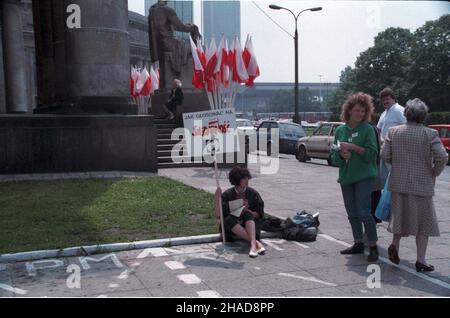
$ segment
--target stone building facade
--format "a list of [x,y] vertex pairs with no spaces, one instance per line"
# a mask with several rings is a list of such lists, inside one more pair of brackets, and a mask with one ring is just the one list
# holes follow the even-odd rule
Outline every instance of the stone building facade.
[[[3,0],[0,6],[0,114],[26,113],[31,114],[40,104],[59,103],[71,94],[74,100],[79,95],[83,96],[98,95],[99,91],[92,92],[92,88],[86,87],[89,77],[96,73],[102,73],[100,80],[106,80],[112,76],[111,72],[122,72],[122,82],[128,81],[128,72],[129,66],[120,61],[113,69],[109,64],[102,72],[102,62],[103,56],[99,55],[98,65],[87,64],[80,60],[93,59],[91,54],[99,54],[95,50],[95,35],[104,36],[123,37],[122,54],[130,64],[140,67],[149,66],[150,58],[147,17],[133,12],[128,12],[128,16],[118,9],[122,13],[112,20],[109,26],[97,26],[97,30],[92,32],[84,31],[74,37],[79,37],[80,52],[73,54],[67,54],[69,60],[62,59],[71,49],[54,47],[48,48],[49,41],[62,43],[64,34],[69,32],[55,23],[47,23],[49,11],[44,7],[51,5],[52,1],[12,0]],[[72,89],[80,89],[84,88],[84,92],[68,92],[63,86],[68,83],[61,78],[68,69],[74,74]],[[114,95],[113,89],[123,97],[128,95],[127,86],[120,82],[119,87],[112,85],[110,91],[104,91],[102,95]],[[40,34],[42,40],[40,46],[48,46],[36,53],[35,29]],[[117,25],[117,20],[122,21],[122,30],[114,32],[110,30],[98,31],[109,27],[114,30]],[[34,19],[47,21],[39,27],[35,28]],[[107,49],[103,40],[97,50]],[[85,23],[89,23],[96,16],[87,16]],[[39,76],[38,67],[45,69]],[[37,57],[40,53],[42,58],[37,63]],[[121,4],[121,1],[108,1],[112,2]],[[122,99],[122,103],[128,103]],[[122,6],[127,3],[122,2]]]

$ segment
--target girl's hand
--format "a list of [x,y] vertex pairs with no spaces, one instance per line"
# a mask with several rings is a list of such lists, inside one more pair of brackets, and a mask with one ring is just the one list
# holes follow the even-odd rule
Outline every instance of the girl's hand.
[[220,187],[219,186],[216,190],[215,195],[216,198],[221,197],[222,193],[222,191]]
[[341,150],[340,154],[342,158],[346,159],[344,160],[349,160],[351,156],[351,152],[347,150]]

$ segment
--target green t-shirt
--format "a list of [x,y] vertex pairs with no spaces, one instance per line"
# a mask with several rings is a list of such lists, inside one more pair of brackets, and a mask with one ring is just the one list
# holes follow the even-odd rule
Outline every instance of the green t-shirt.
[[339,166],[339,175],[338,182],[344,185],[352,184],[369,178],[373,178],[377,177],[377,156],[378,152],[377,145],[376,136],[372,126],[367,123],[363,122],[353,129],[346,124],[338,127],[335,133],[334,145],[337,145],[338,141],[343,142],[347,142],[355,144],[366,149],[365,150],[364,154],[360,155],[353,151],[348,162],[340,156],[338,149],[331,149],[331,158],[334,163]]

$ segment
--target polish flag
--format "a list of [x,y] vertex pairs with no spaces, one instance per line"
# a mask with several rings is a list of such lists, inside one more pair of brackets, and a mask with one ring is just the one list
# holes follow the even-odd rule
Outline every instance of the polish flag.
[[226,54],[224,57],[225,44],[225,39],[223,35],[222,37],[217,50],[217,59],[216,66],[214,72],[214,73],[218,78],[219,81],[218,84],[222,83],[222,67],[224,62],[224,58],[226,59]]
[[214,77],[216,66],[218,63],[217,48],[216,43],[214,38],[213,38],[207,51],[206,56],[206,61],[207,61],[205,73],[206,79],[208,80]]
[[249,78],[246,84],[246,86],[251,87],[253,87],[255,79],[260,76],[260,71],[259,67],[253,47],[252,40],[251,36],[247,41],[246,46],[243,55],[244,62],[249,76]]
[[138,93],[136,91],[136,85],[139,78],[139,74],[135,68],[133,66],[131,69],[130,86],[130,92],[132,97],[137,97],[138,95]]
[[234,72],[234,61],[236,40],[234,38],[231,45],[231,46],[228,52],[228,63],[227,63],[229,67],[231,72]]
[[225,38],[225,46],[223,50],[222,51],[223,56],[222,59],[222,84],[225,86],[223,87],[228,87],[229,83],[230,73],[230,69],[228,53],[228,42]]
[[136,93],[137,93],[141,96],[150,96],[151,88],[152,86],[150,74],[148,72],[146,68],[144,68],[144,69],[141,73],[137,81],[136,88]]
[[150,74],[150,78],[151,84],[150,94],[152,94],[157,90],[158,90],[160,85],[160,81],[158,73],[154,70],[153,66],[151,66]]
[[203,64],[201,61],[201,53],[195,43],[190,36],[191,51],[193,59],[194,73],[192,79],[192,83],[194,87],[195,88],[200,89],[204,88],[203,78],[204,76],[204,69]]
[[245,83],[249,80],[249,76],[247,72],[243,58],[243,52],[242,47],[238,39],[236,38],[235,44],[234,59],[234,64],[233,81],[239,83]]

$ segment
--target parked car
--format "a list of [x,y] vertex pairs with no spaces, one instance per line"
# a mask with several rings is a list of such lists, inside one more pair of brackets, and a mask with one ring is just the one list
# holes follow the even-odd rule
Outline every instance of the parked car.
[[305,133],[303,129],[300,125],[293,123],[282,121],[275,121],[270,120],[266,121],[263,121],[257,129],[257,144],[259,147],[259,141],[262,134],[267,134],[267,155],[271,156],[271,145],[274,141],[271,133],[272,129],[279,129],[279,153],[295,154],[296,147],[298,139],[304,137]]
[[251,121],[247,119],[236,119],[237,129],[239,131],[243,132],[252,131],[252,132],[256,131],[256,129]]
[[327,160],[328,164],[332,165],[330,154],[331,150],[331,145],[333,144],[336,128],[344,124],[345,123],[339,122],[322,122],[317,128],[314,132],[312,136],[299,139],[296,146],[296,158],[301,162],[305,162],[311,158],[315,158]]
[[440,124],[438,125],[429,125],[429,127],[434,129],[438,131],[440,138],[446,150],[449,155],[448,165],[450,165],[450,124]]

